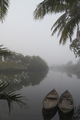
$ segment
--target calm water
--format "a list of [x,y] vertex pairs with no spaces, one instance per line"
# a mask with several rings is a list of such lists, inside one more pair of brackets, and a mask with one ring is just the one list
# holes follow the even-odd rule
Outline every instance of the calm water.
[[[45,116],[42,105],[43,98],[44,100],[45,95],[53,89],[55,88],[59,95],[61,95],[67,88],[72,95],[74,99],[75,107],[78,108],[80,104],[80,79],[75,75],[68,75],[65,73],[57,72],[50,70],[49,70],[48,74],[45,73],[40,75],[40,72],[39,74],[37,73],[34,74],[32,73],[28,75],[29,74],[25,73],[15,75],[14,73],[13,77],[9,76],[10,75],[5,75],[5,77],[2,77],[2,81],[3,80],[13,79],[14,82],[13,83],[10,87],[8,87],[6,91],[8,91],[12,89],[17,89],[15,90],[23,96],[26,96],[28,100],[27,102],[28,106],[28,109],[22,109],[15,103],[13,104],[13,108],[10,114],[8,112],[8,108],[7,101],[5,100],[1,100],[0,103],[0,119],[3,120],[36,120],[60,120],[60,117],[57,110],[55,111],[51,114],[51,112],[48,116],[47,113]],[[70,120],[72,120],[78,120],[78,118],[76,119],[74,113],[72,119],[71,117]],[[67,117],[62,119],[66,120],[69,120]],[[79,113],[77,116],[80,118],[80,117]],[[1,76],[3,76],[2,74]]]

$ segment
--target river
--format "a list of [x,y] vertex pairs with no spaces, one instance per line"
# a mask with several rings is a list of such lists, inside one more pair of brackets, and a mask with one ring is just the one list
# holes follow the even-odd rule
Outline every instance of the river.
[[[9,89],[9,86],[7,90],[8,91],[12,89],[16,89],[17,93],[19,93],[23,96],[25,96],[28,100],[26,101],[27,103],[28,108],[26,109],[21,109],[19,105],[18,106],[16,102],[14,102],[13,107],[9,115],[7,101],[5,100],[1,100],[0,103],[0,116],[1,120],[34,120],[61,120],[60,116],[57,109],[55,112],[55,113],[47,115],[49,116],[44,115],[43,109],[42,102],[46,94],[51,91],[51,90],[55,88],[59,95],[59,96],[67,89],[72,94],[74,101],[74,106],[75,106],[73,115],[72,116],[70,119],[71,120],[75,120],[79,119],[76,117],[80,117],[80,114],[75,114],[75,110],[76,112],[79,107],[80,103],[80,78],[79,78],[75,75],[70,75],[64,72],[61,72],[49,70],[49,72],[47,74],[43,75],[43,74],[41,75],[37,73],[35,73],[35,75],[32,73],[28,75],[30,76],[25,75],[22,73],[22,76],[20,76],[19,74],[14,76],[17,76],[17,78],[13,78],[14,80],[14,82]],[[10,79],[9,75],[6,79]],[[70,120],[66,118],[65,118],[64,120]],[[26,77],[22,77],[23,76],[25,76]]]

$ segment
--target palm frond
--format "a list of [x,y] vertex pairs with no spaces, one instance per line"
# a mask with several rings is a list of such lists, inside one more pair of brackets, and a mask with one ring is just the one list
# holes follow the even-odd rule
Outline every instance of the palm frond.
[[1,93],[0,95],[0,99],[7,100],[9,110],[9,114],[10,113],[13,107],[13,105],[14,101],[16,103],[23,109],[24,107],[24,109],[28,108],[28,104],[25,102],[23,102],[27,100],[26,97],[19,95],[21,94],[16,93],[16,91],[12,91],[8,93]]
[[9,109],[9,113],[11,110],[12,107],[13,109],[13,103],[15,102],[23,109],[24,107],[24,109],[28,108],[28,104],[25,102],[23,101],[29,100],[25,97],[20,95],[21,94],[16,93],[16,91],[12,91],[6,94],[5,95],[5,99],[7,100]]
[[5,47],[2,46],[4,45],[0,45],[0,56],[5,56],[12,55],[12,52]]
[[79,23],[80,21],[80,0],[44,0],[43,2],[39,3],[37,7],[34,12],[34,18],[37,19],[42,19],[46,14],[64,12],[63,15],[60,16],[58,20],[54,23],[51,29],[52,31],[52,35],[54,35],[58,30],[58,37],[61,33],[60,42],[61,43],[65,44],[67,39],[70,38],[70,42],[72,39],[72,37],[74,33],[74,30]]
[[[75,28],[76,28],[77,24],[79,24],[79,20],[80,14],[78,13],[75,14],[75,15],[68,20],[64,27],[63,31],[61,31],[62,33],[62,35],[60,39],[60,42],[61,44],[63,40],[64,42],[63,43],[66,43],[66,41],[66,40],[72,36],[73,36]],[[78,20],[77,18],[78,15]]]
[[0,85],[0,92],[1,92],[13,82],[11,81],[6,83],[5,82],[1,82]]
[[[64,26],[65,23],[66,22],[66,15],[67,15],[67,13],[65,13],[59,17],[58,20],[53,24],[53,26],[52,26],[51,30],[53,30],[52,33],[53,36],[57,30],[61,29],[61,28],[64,29],[61,26]],[[54,28],[54,31],[53,28]],[[55,28],[54,28],[55,27]]]
[[28,100],[26,97],[22,96],[18,93],[16,93],[16,90],[8,92],[9,93],[3,92],[4,89],[9,86],[12,82],[13,81],[11,81],[7,83],[3,82],[0,83],[0,99],[7,100],[8,104],[9,112],[10,113],[13,107],[13,103],[15,102],[22,108],[26,108],[24,109],[28,108],[28,104],[25,102],[24,101]]
[[9,0],[0,0],[0,19],[2,23],[3,21],[5,18],[5,17],[7,14],[9,6]]
[[[53,36],[55,32],[60,31],[58,33],[58,37],[61,33],[60,41],[59,41],[61,45],[61,43],[65,44],[68,38],[70,38],[70,42],[74,33],[74,31],[77,25],[79,24],[80,20],[80,7],[79,9],[75,7],[74,6],[72,11],[72,9],[66,12],[62,15],[59,17],[59,18],[54,24],[51,29],[52,30],[53,30],[52,33]],[[53,29],[54,28],[54,31]]]
[[67,0],[45,0],[43,1],[37,5],[36,10],[35,8],[34,14],[33,14],[35,19],[41,19],[47,14],[55,13],[59,13],[69,10],[71,7],[72,6],[74,5],[75,0],[69,0],[71,1]]

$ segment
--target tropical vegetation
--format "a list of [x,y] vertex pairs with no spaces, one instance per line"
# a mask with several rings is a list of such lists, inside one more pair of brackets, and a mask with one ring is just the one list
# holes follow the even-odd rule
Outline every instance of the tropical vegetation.
[[76,57],[80,57],[80,31],[78,32],[79,34],[79,36],[78,36],[74,39],[70,45],[70,50],[74,52],[75,56]]
[[10,70],[8,71],[13,70],[20,70],[35,71],[44,71],[49,69],[47,63],[44,61],[46,60],[44,60],[38,56],[24,56],[24,55],[13,52],[12,55],[6,56],[7,57],[1,56],[0,59],[0,70]]
[[54,33],[58,31],[58,37],[60,34],[60,40],[59,42],[63,44],[65,44],[67,39],[70,38],[70,41],[72,41],[72,37],[74,34],[75,28],[79,27],[80,19],[80,1],[78,0],[43,0],[41,3],[40,2],[34,12],[34,18],[37,19],[41,19],[47,14],[57,13],[61,13],[61,15],[53,25],[51,29],[52,31],[52,35],[56,34]]
[[3,21],[5,18],[5,17],[7,14],[9,6],[9,0],[0,0],[0,21],[3,22]]
[[25,98],[25,97],[20,95],[20,93],[17,93],[15,89],[14,91],[11,90],[8,92],[5,91],[5,87],[6,88],[13,83],[12,82],[12,81],[8,82],[0,82],[0,100],[6,100],[8,104],[9,112],[10,113],[13,107],[13,104],[14,102],[18,104],[21,108],[26,108],[24,109],[28,108],[28,106],[26,102],[23,102],[27,100],[27,98]]

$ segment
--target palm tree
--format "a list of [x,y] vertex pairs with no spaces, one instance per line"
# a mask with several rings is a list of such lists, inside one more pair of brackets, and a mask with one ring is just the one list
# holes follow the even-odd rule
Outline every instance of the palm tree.
[[4,45],[0,45],[0,56],[5,56],[3,57],[10,55],[12,55],[12,52],[5,47],[2,46]]
[[13,91],[11,91],[7,93],[4,91],[5,88],[9,86],[12,82],[12,81],[8,82],[7,83],[5,82],[1,82],[0,85],[0,99],[5,100],[7,100],[9,110],[9,114],[10,113],[13,107],[13,103],[15,102],[22,108],[26,108],[24,109],[28,108],[28,106],[26,102],[23,101],[28,100],[23,96],[21,96],[18,92],[17,94],[15,90]]
[[34,15],[35,19],[41,19],[47,14],[56,13],[60,13],[65,11],[69,9],[72,5],[72,2],[73,4],[75,0],[44,0],[44,1],[37,5],[37,7],[34,12]]
[[5,17],[7,14],[9,6],[9,0],[0,0],[0,21],[3,22],[3,21],[5,18]]
[[76,38],[74,39],[70,45],[70,50],[73,51],[76,57],[80,57],[80,33],[79,26],[77,26],[77,31]]
[[34,12],[34,18],[37,19],[42,19],[46,14],[55,13],[63,13],[53,25],[51,29],[52,31],[52,35],[54,35],[54,33],[58,31],[58,37],[61,33],[60,42],[60,43],[65,44],[67,39],[70,38],[70,42],[72,39],[72,37],[74,33],[75,28],[79,25],[80,19],[80,1],[78,0],[44,0],[44,1],[40,3],[37,7]]

